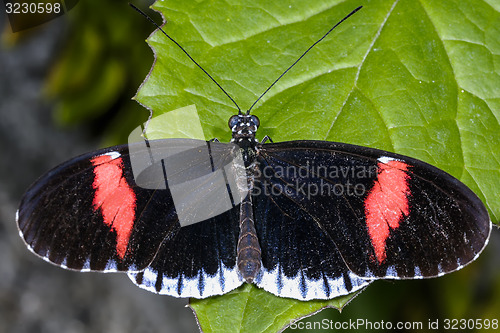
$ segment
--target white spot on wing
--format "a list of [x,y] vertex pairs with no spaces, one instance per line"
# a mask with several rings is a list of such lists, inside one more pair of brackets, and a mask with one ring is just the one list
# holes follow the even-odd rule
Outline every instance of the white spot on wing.
[[102,156],[107,155],[105,156],[109,156],[113,159],[119,158],[122,155],[118,152],[116,151],[112,151],[101,155]]
[[397,277],[397,273],[394,265],[390,265],[392,266],[388,266],[386,273],[386,277]]
[[384,156],[382,156],[378,158],[378,161],[382,163],[386,164],[392,161],[399,161],[401,160],[390,157]]
[[422,279],[423,277],[423,275],[422,274],[419,266],[415,266],[414,271],[415,275],[414,276],[415,279]]
[[438,272],[437,276],[439,277],[445,275],[446,273],[447,272],[443,271],[442,266],[441,264],[438,264],[437,270],[438,268]]
[[106,265],[105,267],[105,271],[110,272],[116,272],[118,271],[116,263],[114,260],[109,260]]
[[[357,291],[368,285],[372,281],[361,278],[349,271],[348,277],[352,286],[352,290],[347,290],[346,283],[343,276],[336,278],[326,278],[329,290],[329,295],[325,289],[325,281],[322,277],[316,280],[305,278],[305,292],[302,291],[301,282],[302,278],[300,272],[294,277],[287,277],[279,270],[279,265],[271,271],[262,269],[254,283],[259,287],[277,296],[297,299],[301,300],[324,299],[330,299]],[[281,279],[281,283],[277,282]]]
[[455,270],[459,270],[463,268],[465,266],[463,265],[462,264],[460,258],[457,258],[457,266]]
[[[50,261],[48,257],[49,257],[49,251],[48,253],[47,251],[46,256],[41,256],[41,258],[45,261],[49,263],[54,264],[54,263]],[[31,247],[30,250],[32,250]]]
[[61,267],[65,269],[68,269],[67,262],[67,258],[62,259],[64,260],[58,265]]
[[377,276],[376,278],[372,271],[368,270],[367,270],[364,275],[364,278],[373,279],[377,279]]
[[[158,277],[158,272],[149,267],[143,271],[143,275],[142,284],[137,284],[136,279],[137,273],[128,273],[129,278],[137,285],[141,288],[149,291],[155,293],[177,297],[185,297],[204,298],[216,295],[224,294],[242,285],[243,281],[238,272],[237,267],[229,268],[221,263],[220,267],[217,273],[213,275],[208,275],[203,269],[196,277],[188,278],[182,275],[181,284],[182,285],[180,294],[178,293],[180,276],[172,278],[165,276],[161,277],[161,290],[156,290],[156,285]],[[199,285],[200,273],[203,281],[203,290],[200,290]]]
[[90,262],[89,258],[87,258],[82,268],[82,271],[90,271]]

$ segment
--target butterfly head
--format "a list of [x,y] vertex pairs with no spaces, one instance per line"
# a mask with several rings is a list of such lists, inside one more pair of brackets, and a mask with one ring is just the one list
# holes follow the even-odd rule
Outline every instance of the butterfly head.
[[239,144],[246,141],[253,143],[258,142],[255,136],[257,130],[260,124],[260,121],[257,116],[253,115],[243,114],[239,114],[231,117],[229,120],[228,124],[231,129],[232,133],[232,137],[231,142]]

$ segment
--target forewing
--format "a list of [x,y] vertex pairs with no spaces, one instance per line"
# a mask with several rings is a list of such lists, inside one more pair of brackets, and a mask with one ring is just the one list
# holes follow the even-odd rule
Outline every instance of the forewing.
[[[413,278],[438,276],[462,267],[476,258],[487,243],[491,227],[487,211],[478,197],[462,183],[443,171],[421,161],[389,152],[358,146],[320,141],[294,141],[272,144],[265,144],[258,147],[258,158],[261,174],[261,183],[275,190],[272,199],[278,207],[294,207],[302,213],[293,215],[296,224],[311,224],[333,243],[343,261],[352,272],[363,278]],[[299,248],[304,244],[314,247],[308,252],[321,251],[317,245],[298,240],[289,248]],[[264,216],[264,221],[259,221],[261,225],[279,223]],[[284,264],[293,265],[292,259],[288,259]],[[290,202],[284,205],[280,202]]]
[[[179,146],[179,152],[186,151],[186,140],[151,140],[151,145],[137,144],[112,147],[80,156],[58,166],[43,176],[30,187],[22,199],[18,213],[18,224],[21,236],[32,251],[49,261],[66,268],[81,270],[112,271],[141,271],[150,264],[163,240],[173,236],[181,227],[171,191],[166,176],[158,173],[165,161],[152,158],[161,155],[161,149],[166,145],[173,147]],[[219,144],[212,148],[213,154],[218,157],[219,165],[214,165],[213,159],[207,159],[206,155],[192,155],[191,161],[182,169],[176,170],[186,178],[199,176],[200,170],[209,170],[202,189],[192,188],[199,198],[207,195],[202,192],[208,188],[214,190],[217,186],[226,188],[225,184],[211,182],[211,171],[224,166],[225,157],[230,159],[235,147]],[[141,173],[135,175],[130,161],[145,161]],[[196,211],[196,207],[192,208],[187,201],[185,211]],[[141,186],[137,185],[136,179],[147,180],[147,187],[141,180]],[[200,146],[208,144],[200,140]],[[153,177],[147,175],[158,175]]]

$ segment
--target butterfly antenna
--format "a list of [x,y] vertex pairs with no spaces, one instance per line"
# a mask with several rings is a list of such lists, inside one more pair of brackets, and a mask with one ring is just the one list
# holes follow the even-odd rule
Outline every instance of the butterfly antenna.
[[325,34],[318,40],[309,47],[294,63],[290,66],[271,84],[258,98],[251,106],[245,114],[249,115],[251,110],[260,99],[279,81],[283,76],[303,58],[314,46],[320,42],[329,35],[331,31],[332,31],[343,22],[362,8],[364,6],[359,6],[342,19],[337,23]]
[[201,65],[196,62],[182,46],[165,32],[153,19],[141,10],[131,3],[129,3],[130,6],[142,15],[147,19],[154,25],[169,39],[184,52],[193,63],[197,66],[213,81],[236,106],[239,114],[243,114],[240,108],[236,102],[234,100],[222,87]]

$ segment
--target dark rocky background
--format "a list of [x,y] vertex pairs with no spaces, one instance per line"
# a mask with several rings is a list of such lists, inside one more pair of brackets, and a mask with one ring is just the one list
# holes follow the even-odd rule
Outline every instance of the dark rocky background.
[[[15,221],[15,213],[21,197],[28,186],[39,176],[57,164],[79,154],[99,147],[100,138],[95,136],[85,127],[62,128],[54,124],[52,111],[54,106],[43,97],[44,80],[60,48],[67,23],[63,16],[31,31],[26,32],[13,48],[2,44],[0,51],[0,297],[0,332],[11,333],[24,333],[141,332],[194,332],[198,330],[192,311],[185,307],[187,300],[158,296],[138,288],[123,274],[80,273],[63,270],[40,259],[28,251],[18,234]],[[11,35],[5,16],[2,12],[0,16],[0,26],[7,30],[3,37]],[[146,35],[138,43],[147,48],[144,42]]]

